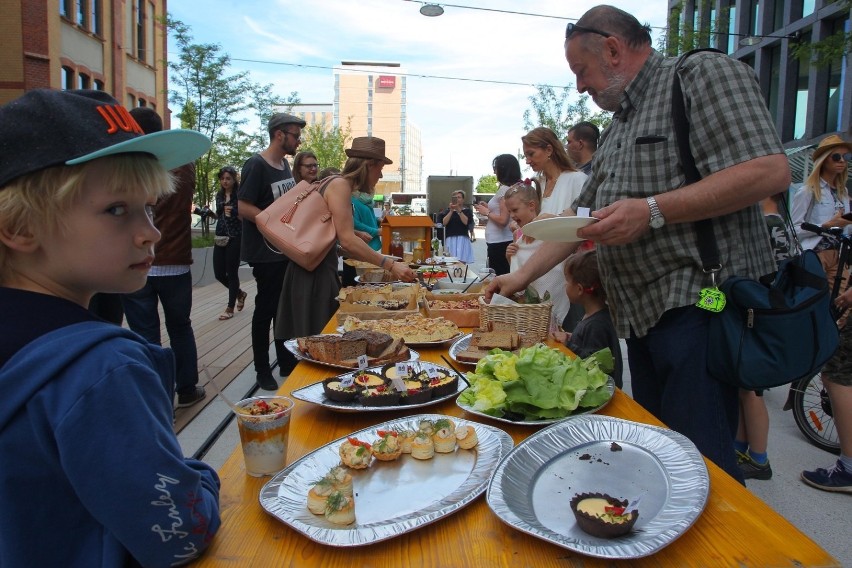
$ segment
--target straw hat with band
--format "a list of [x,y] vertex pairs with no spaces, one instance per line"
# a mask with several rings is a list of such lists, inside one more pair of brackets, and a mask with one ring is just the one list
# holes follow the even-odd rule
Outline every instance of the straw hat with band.
[[0,180],[0,189],[18,177],[55,166],[81,164],[101,157],[131,153],[144,153],[156,158],[165,169],[170,170],[195,160],[210,148],[211,142],[204,134],[190,130],[169,130],[146,134],[124,106],[107,93],[93,90],[67,90],[35,89],[0,107]]
[[821,140],[817,148],[814,150],[812,158],[815,163],[822,155],[823,155],[840,146],[845,146],[848,150],[852,151],[852,143],[846,142],[839,136],[835,134],[832,134]]
[[345,150],[347,157],[371,159],[383,161],[386,165],[394,163],[385,155],[385,140],[375,137],[358,137],[353,139],[351,148]]

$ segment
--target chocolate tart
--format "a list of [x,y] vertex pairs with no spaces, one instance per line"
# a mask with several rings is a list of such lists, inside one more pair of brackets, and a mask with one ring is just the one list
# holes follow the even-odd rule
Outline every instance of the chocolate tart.
[[388,382],[383,377],[373,373],[366,373],[360,374],[356,373],[354,377],[354,383],[362,388],[373,388],[384,385]]
[[353,385],[345,388],[341,386],[339,378],[335,377],[333,378],[325,379],[323,382],[323,392],[328,399],[338,402],[349,402],[354,401],[364,388],[358,386],[353,383]]
[[432,389],[425,387],[420,387],[418,388],[410,388],[401,394],[401,404],[421,404],[430,401],[433,395]]
[[429,386],[433,393],[433,397],[437,398],[453,394],[457,391],[459,378],[456,376],[447,375],[441,378],[432,379]]
[[358,399],[359,402],[365,406],[377,407],[386,406],[394,406],[400,404],[401,394],[391,387],[385,386],[378,386],[380,387],[364,389]]
[[[606,494],[598,493],[581,493],[574,496],[570,503],[570,507],[576,519],[578,526],[586,533],[599,538],[615,538],[625,535],[631,531],[638,518],[638,510],[628,511],[622,509],[628,505],[628,500],[620,500]],[[620,512],[607,512],[603,507],[615,507],[623,510]]]

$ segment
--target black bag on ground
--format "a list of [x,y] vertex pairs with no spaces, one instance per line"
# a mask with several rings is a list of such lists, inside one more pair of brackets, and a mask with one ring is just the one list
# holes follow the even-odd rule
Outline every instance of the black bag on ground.
[[[721,312],[711,315],[708,333],[708,372],[718,380],[751,390],[758,390],[781,385],[815,374],[834,353],[839,343],[839,333],[831,308],[830,292],[825,273],[815,252],[808,250],[783,262],[771,283],[762,283],[749,278],[732,276],[718,287],[726,295],[726,304]],[[672,88],[673,123],[686,184],[694,183],[701,179],[689,146],[689,128],[679,76],[676,72]],[[696,222],[697,242],[705,273],[714,274],[722,268],[711,218]],[[697,51],[718,51],[707,49],[700,49],[683,54],[681,61]]]
[[748,389],[755,390],[781,385],[815,374],[834,353],[839,344],[839,334],[830,307],[830,293],[825,274],[816,253],[807,249],[800,255],[783,262],[771,285],[741,277],[730,277],[719,287],[726,296],[726,306],[721,312],[712,316],[709,329],[708,370],[716,379]]

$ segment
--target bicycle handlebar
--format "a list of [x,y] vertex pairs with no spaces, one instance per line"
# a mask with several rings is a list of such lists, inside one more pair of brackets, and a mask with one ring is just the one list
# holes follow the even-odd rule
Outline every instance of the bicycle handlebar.
[[823,235],[830,236],[839,237],[843,236],[843,228],[837,227],[824,228],[818,225],[810,223],[804,222],[799,226],[804,230],[815,233],[819,235]]

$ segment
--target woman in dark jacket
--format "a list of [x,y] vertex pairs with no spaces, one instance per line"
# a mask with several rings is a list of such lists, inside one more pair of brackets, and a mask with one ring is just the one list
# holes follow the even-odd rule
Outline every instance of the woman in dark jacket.
[[241,231],[242,223],[238,216],[237,205],[237,195],[239,186],[236,169],[230,166],[224,166],[218,173],[220,188],[216,195],[215,201],[217,220],[215,232],[216,240],[213,257],[214,277],[229,290],[228,304],[224,312],[219,316],[219,320],[227,320],[233,318],[235,305],[238,312],[243,309],[247,294],[241,290],[239,276]]

